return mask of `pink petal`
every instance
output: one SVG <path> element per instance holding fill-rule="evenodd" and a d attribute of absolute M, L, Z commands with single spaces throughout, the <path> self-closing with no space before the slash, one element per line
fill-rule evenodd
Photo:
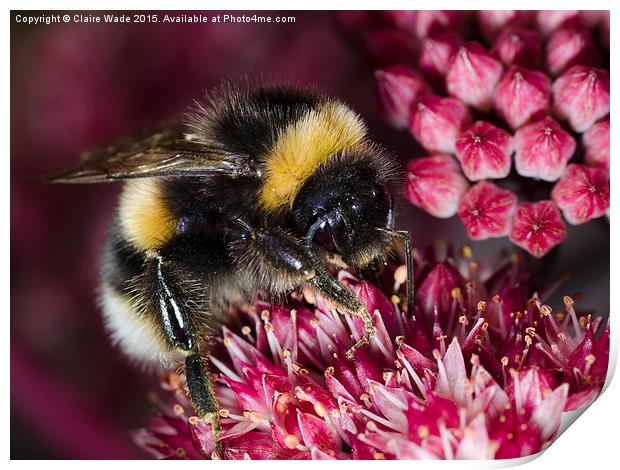
<path fill-rule="evenodd" d="M 463 24 L 462 12 L 458 11 L 438 10 L 418 10 L 415 16 L 415 33 L 418 38 L 422 39 L 442 32 L 459 30 L 457 29 Z"/>
<path fill-rule="evenodd" d="M 452 58 L 446 77 L 446 85 L 450 94 L 458 98 L 466 104 L 485 111 L 490 107 L 492 95 L 496 85 L 501 77 L 503 72 L 502 64 L 496 59 L 478 43 L 473 42 L 460 47 Z"/>
<path fill-rule="evenodd" d="M 405 196 L 408 201 L 424 210 L 435 217 L 446 218 L 453 216 L 456 212 L 460 198 L 467 190 L 468 185 L 461 173 L 458 163 L 449 155 L 436 155 L 433 156 L 415 159 L 410 161 L 407 168 L 407 180 L 405 186 Z"/>
<path fill-rule="evenodd" d="M 550 105 L 551 91 L 551 81 L 544 73 L 519 67 L 511 67 L 498 84 L 493 98 L 494 106 L 498 113 L 513 129 L 517 129 L 539 115 L 546 113 Z"/>
<path fill-rule="evenodd" d="M 263 391 L 254 389 L 254 388 L 248 385 L 229 378 L 225 378 L 227 385 L 234 393 L 240 407 L 245 410 L 258 411 L 267 414 L 269 411 L 264 401 Z"/>
<path fill-rule="evenodd" d="M 404 433 L 407 428 L 407 418 L 405 412 L 407 408 L 408 392 L 401 388 L 397 388 L 387 387 L 375 381 L 369 381 L 370 394 L 374 407 L 395 426 Z"/>
<path fill-rule="evenodd" d="M 287 459 L 291 458 L 291 452 L 283 449 L 276 445 L 269 434 L 263 433 L 253 433 L 245 433 L 243 436 L 234 440 L 234 444 L 226 448 L 224 452 L 227 460 L 242 460 L 244 459 L 261 460 Z"/>
<path fill-rule="evenodd" d="M 537 12 L 537 21 L 539 28 L 544 36 L 548 35 L 555 30 L 561 27 L 574 26 L 580 24 L 579 10 L 542 10 Z"/>
<path fill-rule="evenodd" d="M 362 281 L 354 287 L 354 292 L 367 307 L 369 312 L 379 311 L 381 321 L 384 325 L 390 337 L 393 338 L 400 334 L 400 322 L 398 318 L 393 305 L 382 290 L 370 282 L 366 281 Z"/>
<path fill-rule="evenodd" d="M 398 28 L 409 32 L 415 34 L 415 29 L 417 14 L 417 10 L 385 10 L 379 12 L 381 18 L 390 24 Z"/>
<path fill-rule="evenodd" d="M 595 389 L 587 390 L 569 395 L 567 402 L 566 402 L 564 410 L 565 412 L 577 410 L 581 408 L 586 407 L 593 403 L 598 397 L 600 393 L 600 389 L 596 388 Z"/>
<path fill-rule="evenodd" d="M 413 347 L 403 342 L 399 346 L 397 353 L 399 358 L 404 358 L 412 367 L 417 373 L 421 373 L 425 368 L 436 372 L 437 368 L 436 362 L 426 356 Z"/>
<path fill-rule="evenodd" d="M 524 409 L 530 412 L 546 399 L 551 393 L 555 382 L 551 374 L 537 367 L 513 372 L 512 380 L 509 381 L 507 390 L 512 402 L 516 404 L 517 411 Z"/>
<path fill-rule="evenodd" d="M 585 151 L 585 161 L 588 165 L 595 166 L 600 166 L 609 170 L 610 166 L 610 125 L 609 118 L 596 123 L 585 132 L 582 136 L 582 141 Z"/>
<path fill-rule="evenodd" d="M 588 31 L 584 29 L 559 29 L 552 34 L 546 46 L 546 61 L 548 69 L 554 77 L 574 65 L 584 65 L 596 67 L 600 65 L 601 59 L 597 49 L 592 40 Z"/>
<path fill-rule="evenodd" d="M 418 303 L 423 313 L 427 319 L 432 318 L 434 310 L 436 309 L 443 314 L 448 315 L 452 307 L 454 301 L 451 294 L 452 289 L 456 288 L 463 289 L 465 281 L 457 269 L 447 262 L 440 262 L 435 265 L 422 281 L 417 289 Z"/>
<path fill-rule="evenodd" d="M 594 333 L 591 321 L 588 321 L 583 339 L 572 352 L 568 359 L 568 368 L 572 374 L 577 374 L 578 384 L 580 387 L 593 388 L 601 388 L 607 376 L 607 369 L 609 365 L 609 321 L 597 342 L 594 337 Z"/>
<path fill-rule="evenodd" d="M 489 459 L 494 459 L 494 449 L 490 444 L 485 417 L 482 413 L 477 417 L 466 427 L 463 438 L 459 444 L 455 456 L 456 459 L 474 459 L 478 460 Z"/>
<path fill-rule="evenodd" d="M 394 442 L 392 445 L 388 445 L 388 450 L 391 450 L 395 455 L 398 460 L 438 460 L 440 457 L 429 449 L 411 442 L 404 440 L 399 440 L 398 442 Z"/>
<path fill-rule="evenodd" d="M 476 121 L 472 126 L 461 134 L 456 143 L 456 156 L 460 163 L 466 177 L 471 181 L 477 181 L 490 178 L 504 178 L 510 173 L 511 155 L 513 150 L 511 134 L 484 121 Z"/>
<path fill-rule="evenodd" d="M 539 178 L 548 181 L 558 180 L 564 171 L 567 163 L 572 157 L 576 147 L 576 143 L 574 139 L 568 132 L 564 131 L 558 123 L 549 116 L 541 120 L 523 127 L 517 131 L 514 138 L 515 144 L 515 166 L 518 173 L 523 176 Z"/>
<path fill-rule="evenodd" d="M 553 391 L 546 399 L 537 406 L 532 415 L 531 422 L 537 425 L 541 431 L 541 436 L 544 441 L 550 438 L 559 430 L 561 417 L 567 401 L 568 393 L 568 384 L 564 383 Z"/>
<path fill-rule="evenodd" d="M 540 36 L 537 32 L 521 28 L 515 29 L 509 28 L 502 31 L 494 45 L 492 51 L 501 61 L 506 66 L 517 65 L 535 68 L 539 66 L 540 62 L 542 44 L 542 40 Z"/>
<path fill-rule="evenodd" d="M 335 429 L 332 427 L 324 420 L 308 413 L 298 412 L 298 418 L 299 428 L 301 432 L 304 443 L 307 447 L 317 446 L 334 450 L 339 449 L 341 445 L 341 441 Z"/>
<path fill-rule="evenodd" d="M 531 12 L 522 10 L 482 10 L 477 12 L 478 21 L 482 32 L 488 40 L 493 40 L 503 31 L 507 30 L 510 26 L 521 25 L 527 22 L 529 19 Z"/>
<path fill-rule="evenodd" d="M 526 421 L 522 419 L 515 419 L 510 417 L 502 424 L 494 426 L 491 438 L 498 443 L 498 448 L 495 454 L 495 459 L 511 459 L 529 456 L 540 451 L 543 443 L 540 436 L 540 432 L 536 425 L 531 425 Z M 506 413 L 510 416 L 511 413 Z"/>
<path fill-rule="evenodd" d="M 511 191 L 499 187 L 490 182 L 482 181 L 471 188 L 460 201 L 459 205 L 458 214 L 465 227 L 469 237 L 475 240 L 482 240 L 492 237 L 500 237 L 508 235 L 511 227 L 511 222 L 517 206 L 517 197 Z"/>
<path fill-rule="evenodd" d="M 518 207 L 514 218 L 513 225 L 510 235 L 510 240 L 518 246 L 519 246 L 535 257 L 541 257 L 554 247 L 563 241 L 567 234 L 566 228 L 561 218 L 559 210 L 553 201 L 546 200 L 533 203 L 521 203 Z"/>
<path fill-rule="evenodd" d="M 346 459 L 346 457 L 337 457 L 333 451 L 329 452 L 325 452 L 317 447 L 311 447 L 311 460 L 333 460 Z"/>
<path fill-rule="evenodd" d="M 458 48 L 459 44 L 458 38 L 452 34 L 447 33 L 438 36 L 426 38 L 421 42 L 418 60 L 418 69 L 431 83 L 439 89 L 445 85 L 445 78 L 450 62 L 452 56 Z"/>
<path fill-rule="evenodd" d="M 337 379 L 331 374 L 325 372 L 324 376 L 326 382 L 326 386 L 332 396 L 338 399 L 343 398 L 351 402 L 356 402 L 359 396 L 354 397 L 351 393 L 356 393 L 352 390 L 351 392 Z"/>
<path fill-rule="evenodd" d="M 572 128 L 578 132 L 583 132 L 590 128 L 595 122 L 609 113 L 610 107 L 610 97 L 609 74 L 606 70 L 577 65 L 570 68 L 554 82 L 552 88 L 555 108 L 559 117 L 568 120 Z"/>
<path fill-rule="evenodd" d="M 455 337 L 450 344 L 442 361 L 445 371 L 444 375 L 440 368 L 436 389 L 436 393 L 443 398 L 450 399 L 460 405 L 466 405 L 468 396 L 468 393 L 465 382 L 467 377 L 465 367 L 462 351 L 457 338 Z"/>
<path fill-rule="evenodd" d="M 562 211 L 564 216 L 568 222 L 574 225 L 581 224 L 595 218 L 603 216 L 610 206 L 610 191 L 609 176 L 607 170 L 603 168 L 588 167 L 580 164 L 571 164 L 552 190 L 551 197 Z"/>
<path fill-rule="evenodd" d="M 426 94 L 430 94 L 431 90 L 424 80 L 419 74 L 409 67 L 401 65 L 393 65 L 375 71 L 375 85 L 380 108 L 382 116 L 388 123 L 397 128 L 406 128 L 409 120 L 412 108 L 417 102 L 420 96 Z"/>
<path fill-rule="evenodd" d="M 450 98 L 444 98 L 436 96 L 423 96 L 418 103 L 416 109 L 413 113 L 409 122 L 409 128 L 416 140 L 429 152 L 436 152 L 453 153 L 455 149 L 455 143 L 459 134 L 471 121 L 471 115 L 467 107 L 457 100 Z"/>

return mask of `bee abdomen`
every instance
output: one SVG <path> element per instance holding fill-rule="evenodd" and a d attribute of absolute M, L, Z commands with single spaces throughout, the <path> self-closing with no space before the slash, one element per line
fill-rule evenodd
<path fill-rule="evenodd" d="M 129 358 L 141 363 L 170 365 L 180 360 L 185 356 L 179 351 L 172 350 L 155 324 L 136 310 L 131 300 L 127 295 L 120 292 L 104 281 L 100 292 L 99 301 L 102 309 L 105 327 L 111 337 L 113 344 L 117 345 Z"/>

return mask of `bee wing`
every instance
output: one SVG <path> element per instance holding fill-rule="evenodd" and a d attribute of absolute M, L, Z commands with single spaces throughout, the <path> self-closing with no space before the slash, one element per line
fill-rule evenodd
<path fill-rule="evenodd" d="M 57 183 L 99 183 L 132 178 L 163 176 L 194 176 L 216 174 L 226 174 L 236 176 L 256 173 L 251 161 L 247 156 L 234 155 L 210 148 L 193 141 L 191 134 L 185 134 L 180 126 L 147 133 L 141 137 L 126 138 L 108 147 L 87 152 L 83 154 L 81 163 L 69 170 L 43 179 L 44 182 Z"/>

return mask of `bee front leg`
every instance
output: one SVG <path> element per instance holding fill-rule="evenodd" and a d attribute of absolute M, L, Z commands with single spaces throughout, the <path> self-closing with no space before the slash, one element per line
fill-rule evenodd
<path fill-rule="evenodd" d="M 334 303 L 336 307 L 362 319 L 364 324 L 364 333 L 361 339 L 351 346 L 345 355 L 349 360 L 353 360 L 355 351 L 368 344 L 376 332 L 370 313 L 364 304 L 347 288 L 335 279 L 319 264 L 315 269 L 314 276 L 307 281 L 312 286 L 321 294 Z"/>
<path fill-rule="evenodd" d="M 246 250 L 240 255 L 241 265 L 253 261 L 247 259 L 247 253 L 258 253 L 262 259 L 261 264 L 266 267 L 277 266 L 279 271 L 288 273 L 293 284 L 311 286 L 320 294 L 327 299 L 339 310 L 361 318 L 364 324 L 364 336 L 352 346 L 346 353 L 347 359 L 353 359 L 355 351 L 370 342 L 376 331 L 370 314 L 367 308 L 351 291 L 332 276 L 328 272 L 311 250 L 300 241 L 285 232 L 270 231 L 260 228 L 253 228 L 249 224 L 240 221 L 239 225 L 243 228 L 248 242 L 255 245 L 252 250 Z"/>

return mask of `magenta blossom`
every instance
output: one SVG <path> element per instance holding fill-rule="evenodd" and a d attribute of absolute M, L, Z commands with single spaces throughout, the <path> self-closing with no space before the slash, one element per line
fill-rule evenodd
<path fill-rule="evenodd" d="M 364 333 L 362 320 L 338 313 L 325 300 L 308 291 L 294 295 L 287 306 L 257 300 L 235 312 L 209 357 L 221 410 L 223 455 L 215 455 L 211 427 L 195 416 L 187 399 L 183 371 L 167 375 L 156 403 L 158 411 L 149 426 L 135 433 L 135 442 L 158 458 L 299 459 L 485 459 L 527 456 L 546 448 L 556 436 L 563 412 L 587 405 L 596 398 L 605 380 L 609 351 L 609 326 L 600 319 L 575 311 L 572 300 L 566 296 L 564 308 L 553 311 L 544 301 L 546 293 L 528 293 L 525 269 L 519 256 L 475 262 L 468 247 L 461 258 L 436 261 L 417 259 L 418 293 L 412 319 L 402 311 L 403 265 L 383 278 L 383 289 L 343 271 L 337 277 L 369 307 L 377 331 L 370 344 L 356 352 L 353 362 L 345 359 L 345 351 Z"/>
<path fill-rule="evenodd" d="M 565 11 L 526 11 L 503 10 L 471 12 L 367 12 L 364 35 L 370 30 L 392 30 L 408 38 L 415 53 L 398 56 L 397 67 L 404 67 L 412 79 L 399 81 L 398 87 L 390 86 L 380 72 L 376 77 L 383 117 L 389 124 L 402 129 L 405 118 L 409 115 L 408 127 L 413 137 L 428 153 L 455 157 L 465 178 L 471 183 L 492 179 L 495 186 L 513 192 L 519 203 L 534 203 L 547 199 L 555 201 L 561 208 L 560 214 L 571 224 L 582 223 L 600 215 L 609 191 L 609 115 L 610 111 L 609 52 L 609 12 Z M 411 202 L 432 215 L 443 217 L 454 215 L 462 199 L 426 204 L 419 202 L 437 199 L 438 192 L 444 192 L 445 175 L 433 175 L 427 171 L 423 185 L 416 185 L 415 197 L 411 197 L 411 178 L 406 179 L 406 192 Z M 511 229 L 518 219 L 502 220 L 480 218 L 468 219 L 462 218 L 468 235 L 474 239 L 519 231 Z M 590 167 L 601 167 L 595 171 L 583 170 L 583 174 L 595 174 L 597 200 L 579 196 L 581 188 L 570 189 L 569 165 L 583 163 Z M 515 236 L 510 239 L 534 256 L 544 256 L 549 249 L 530 249 Z M 539 180 L 557 183 L 563 196 L 552 196 L 552 185 L 538 184 Z M 395 51 L 385 46 L 383 57 L 393 57 Z M 549 247 L 558 246 L 565 237 L 554 238 Z M 465 198 L 464 184 L 459 184 L 456 192 Z M 429 158 L 418 153 L 413 160 Z M 386 90 L 395 89 L 386 100 Z M 459 180 L 452 171 L 449 179 Z M 355 37 L 355 28 L 348 32 Z M 440 204 L 445 210 L 436 211 Z"/>

